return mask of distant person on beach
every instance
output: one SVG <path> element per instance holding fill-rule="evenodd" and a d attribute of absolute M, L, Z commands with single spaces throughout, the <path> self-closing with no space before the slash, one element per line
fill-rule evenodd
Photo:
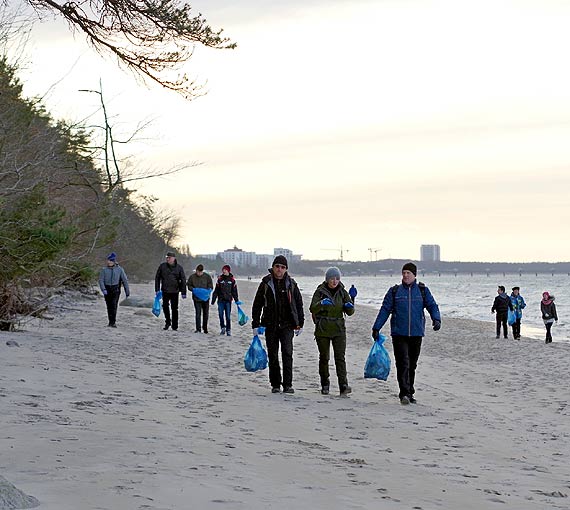
<path fill-rule="evenodd" d="M 346 341 L 345 315 L 353 315 L 355 310 L 353 300 L 342 284 L 340 270 L 336 267 L 329 267 L 325 274 L 325 281 L 319 285 L 313 295 L 311 303 L 310 310 L 315 327 L 315 337 L 319 352 L 319 372 L 321 384 L 321 391 L 322 395 L 328 395 L 330 390 L 330 381 L 329 366 L 331 343 L 334 351 L 334 358 L 340 394 L 344 396 L 349 394 L 353 391 L 348 384 L 345 357 Z"/>
<path fill-rule="evenodd" d="M 284 393 L 294 393 L 293 384 L 293 337 L 301 334 L 304 323 L 304 313 L 302 297 L 296 281 L 287 273 L 288 265 L 287 258 L 279 254 L 274 260 L 267 276 L 263 277 L 255 295 L 252 307 L 252 326 L 254 335 L 259 334 L 259 327 L 264 327 L 268 354 L 269 378 L 273 393 L 279 393 L 282 385 Z M 283 378 L 281 374 L 281 369 L 279 361 L 279 350 L 280 348 L 283 366 Z"/>
<path fill-rule="evenodd" d="M 355 302 L 355 299 L 358 293 L 358 292 L 353 283 L 348 291 L 348 295 L 349 294 L 351 298 L 353 303 Z"/>
<path fill-rule="evenodd" d="M 182 266 L 177 263 L 175 252 L 167 252 L 166 257 L 166 261 L 159 265 L 155 278 L 155 292 L 157 293 L 162 290 L 163 309 L 165 318 L 165 325 L 163 329 L 168 330 L 171 326 L 173 331 L 178 330 L 179 320 L 179 315 L 178 311 L 179 303 L 179 292 L 184 300 L 186 297 L 186 277 Z"/>
<path fill-rule="evenodd" d="M 118 306 L 122 285 L 125 289 L 126 297 L 129 297 L 130 293 L 128 281 L 125 271 L 116 261 L 116 254 L 113 252 L 107 256 L 105 267 L 101 269 L 99 276 L 99 285 L 104 297 L 106 305 L 108 318 L 108 327 L 116 328 L 116 319 Z"/>
<path fill-rule="evenodd" d="M 498 294 L 495 298 L 491 309 L 491 313 L 496 313 L 496 339 L 500 339 L 501 324 L 503 328 L 504 338 L 508 339 L 508 327 L 507 323 L 509 310 L 513 310 L 513 306 L 509 297 L 505 292 L 505 286 L 499 285 L 497 291 Z"/>
<path fill-rule="evenodd" d="M 548 292 L 546 290 L 542 295 L 541 306 L 540 304 L 542 317 L 546 328 L 546 333 L 545 344 L 552 343 L 551 329 L 555 321 L 557 322 L 558 318 L 555 304 L 554 303 L 555 297 Z"/>
<path fill-rule="evenodd" d="M 372 330 L 372 335 L 375 341 L 379 338 L 380 330 L 391 314 L 390 324 L 399 388 L 399 396 L 401 404 L 416 403 L 414 386 L 416 369 L 421 349 L 422 339 L 425 334 L 425 322 L 424 307 L 428 312 L 432 321 L 433 330 L 438 331 L 441 327 L 441 317 L 438 305 L 427 286 L 420 282 L 416 282 L 417 266 L 411 262 L 407 262 L 402 269 L 402 283 L 389 289 L 385 296 Z"/>
<path fill-rule="evenodd" d="M 520 330 L 521 326 L 521 322 L 523 313 L 522 311 L 526 306 L 524 299 L 520 294 L 520 287 L 516 286 L 512 288 L 512 292 L 510 297 L 511 303 L 513 307 L 513 311 L 515 315 L 515 321 L 512 326 L 513 335 L 514 339 L 520 340 L 521 336 Z"/>
<path fill-rule="evenodd" d="M 208 333 L 208 324 L 210 301 L 210 295 L 213 288 L 213 281 L 209 274 L 204 272 L 204 268 L 202 264 L 198 264 L 194 273 L 188 278 L 187 285 L 188 290 L 191 292 L 195 310 L 195 320 L 196 328 L 195 332 L 201 332 Z"/>
<path fill-rule="evenodd" d="M 218 310 L 220 325 L 220 335 L 224 335 L 231 336 L 231 305 L 232 299 L 239 304 L 237 285 L 230 266 L 226 264 L 222 268 L 222 273 L 218 278 L 212 297 L 212 306 L 218 301 Z"/>

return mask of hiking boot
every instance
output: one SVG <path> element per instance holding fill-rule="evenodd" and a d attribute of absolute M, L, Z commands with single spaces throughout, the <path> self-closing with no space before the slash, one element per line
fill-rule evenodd
<path fill-rule="evenodd" d="M 208 334 L 208 332 L 207 328 L 204 328 L 203 330 L 204 334 Z"/>
<path fill-rule="evenodd" d="M 330 391 L 330 386 L 328 385 L 322 385 L 321 392 L 322 395 L 328 395 Z"/>
<path fill-rule="evenodd" d="M 400 401 L 402 405 L 406 405 L 410 404 L 410 397 L 406 396 L 401 397 L 400 400 Z"/>
<path fill-rule="evenodd" d="M 174 331 L 177 331 L 179 329 L 176 327 L 172 327 L 173 332 Z"/>
<path fill-rule="evenodd" d="M 226 330 L 225 328 L 221 328 L 220 335 L 224 335 L 226 334 Z"/>
<path fill-rule="evenodd" d="M 230 330 L 226 330 L 226 335 L 228 336 L 232 336 L 231 333 L 231 331 Z"/>
<path fill-rule="evenodd" d="M 280 393 L 280 387 L 272 387 L 272 393 Z"/>
<path fill-rule="evenodd" d="M 353 392 L 351 387 L 347 385 L 343 385 L 340 389 L 340 395 L 342 396 L 346 396 Z"/>
<path fill-rule="evenodd" d="M 496 339 L 500 339 L 500 336 L 496 336 Z"/>
<path fill-rule="evenodd" d="M 117 327 L 115 323 L 111 323 L 113 324 L 109 324 L 109 327 L 115 328 Z"/>
<path fill-rule="evenodd" d="M 201 330 L 200 329 L 196 329 L 195 331 L 194 329 L 194 333 L 201 333 Z"/>
<path fill-rule="evenodd" d="M 295 392 L 295 390 L 291 387 L 284 387 L 283 392 L 289 394 L 294 394 Z"/>
<path fill-rule="evenodd" d="M 171 325 L 172 324 L 167 322 L 164 327 L 164 328 L 162 329 L 167 330 L 170 328 Z"/>
<path fill-rule="evenodd" d="M 417 400 L 412 396 L 409 397 L 409 402 L 412 404 L 417 404 Z"/>

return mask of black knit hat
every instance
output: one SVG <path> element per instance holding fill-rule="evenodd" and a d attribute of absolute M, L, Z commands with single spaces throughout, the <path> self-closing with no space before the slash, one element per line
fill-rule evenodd
<path fill-rule="evenodd" d="M 402 268 L 402 272 L 407 270 L 408 271 L 412 272 L 416 277 L 417 273 L 417 266 L 411 262 L 407 262 Z"/>
<path fill-rule="evenodd" d="M 274 259 L 272 265 L 272 267 L 276 265 L 277 264 L 285 266 L 287 269 L 288 267 L 288 263 L 286 257 L 282 255 L 277 255 Z"/>

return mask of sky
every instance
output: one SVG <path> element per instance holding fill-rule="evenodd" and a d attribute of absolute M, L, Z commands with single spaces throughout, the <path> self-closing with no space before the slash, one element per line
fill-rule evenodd
<path fill-rule="evenodd" d="M 570 68 L 567 64 L 567 50 L 570 46 L 570 2 L 550 0 L 482 0 L 478 2 L 459 0 L 244 1 L 200 0 L 190 4 L 239 46 L 234 50 L 215 50 L 197 47 L 185 70 L 203 85 L 208 94 L 190 102 L 155 85 L 146 86 L 118 68 L 112 58 L 98 55 L 60 21 L 46 20 L 36 25 L 23 54 L 25 94 L 42 96 L 47 107 L 56 117 L 97 123 L 97 98 L 80 89 L 98 89 L 100 79 L 116 133 L 130 133 L 141 123 L 150 122 L 139 141 L 126 147 L 134 168 L 165 169 L 193 162 L 200 163 L 172 176 L 137 183 L 137 192 L 157 197 L 159 205 L 183 218 L 178 244 L 188 244 L 193 254 L 212 253 L 236 246 L 250 252 L 272 253 L 274 247 L 286 247 L 308 259 L 339 257 L 341 247 L 345 260 L 400 258 L 419 259 L 420 244 L 440 244 L 443 261 L 570 261 L 570 237 L 564 234 L 570 219 Z"/>

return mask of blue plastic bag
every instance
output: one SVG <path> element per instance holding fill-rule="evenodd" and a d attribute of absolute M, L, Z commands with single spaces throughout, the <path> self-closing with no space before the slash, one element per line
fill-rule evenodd
<path fill-rule="evenodd" d="M 267 368 L 268 363 L 268 359 L 267 354 L 261 343 L 259 336 L 255 335 L 249 348 L 244 357 L 244 361 L 245 369 L 249 372 L 255 372 Z"/>
<path fill-rule="evenodd" d="M 374 378 L 386 381 L 390 372 L 391 360 L 388 352 L 383 345 L 386 339 L 384 335 L 380 334 L 379 339 L 375 341 L 371 349 L 364 368 L 364 378 Z"/>
<path fill-rule="evenodd" d="M 508 325 L 511 326 L 516 323 L 516 311 L 514 310 L 510 310 L 509 308 L 508 315 Z"/>
<path fill-rule="evenodd" d="M 192 290 L 193 296 L 197 298 L 198 301 L 209 301 L 212 291 L 212 289 L 202 288 L 193 288 Z"/>
<path fill-rule="evenodd" d="M 158 292 L 155 297 L 152 309 L 152 313 L 157 317 L 160 317 L 161 307 L 162 291 L 158 291 Z"/>
<path fill-rule="evenodd" d="M 242 326 L 243 326 L 248 322 L 249 318 L 241 308 L 238 304 L 237 306 L 238 320 L 239 325 Z"/>

